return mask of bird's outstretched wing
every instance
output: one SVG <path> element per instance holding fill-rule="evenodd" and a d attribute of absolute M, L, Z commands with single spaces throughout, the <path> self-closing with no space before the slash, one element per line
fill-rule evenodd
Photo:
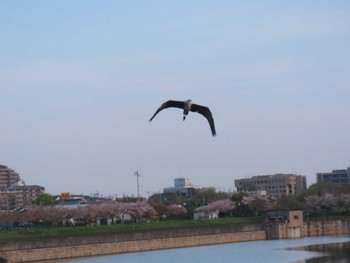
<path fill-rule="evenodd" d="M 161 105 L 150 119 L 149 122 L 151 122 L 156 115 L 162 110 L 170 107 L 174 107 L 183 109 L 185 104 L 185 102 L 181 101 L 169 100 L 165 102 Z"/>
<path fill-rule="evenodd" d="M 208 107 L 196 104 L 192 104 L 191 109 L 189 109 L 193 112 L 197 112 L 204 116 L 208 121 L 210 126 L 211 130 L 213 136 L 216 136 L 216 133 L 214 121 L 212 114 L 209 108 Z"/>

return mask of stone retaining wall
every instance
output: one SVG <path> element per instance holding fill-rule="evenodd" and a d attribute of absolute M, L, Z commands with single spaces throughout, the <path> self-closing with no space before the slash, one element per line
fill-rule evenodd
<path fill-rule="evenodd" d="M 132 241 L 144 240 L 161 239 L 180 237 L 186 237 L 210 235 L 228 233 L 258 231 L 262 229 L 260 224 L 227 224 L 223 225 L 204 226 L 187 228 L 177 228 L 164 230 L 160 229 L 128 232 L 123 232 L 111 234 L 103 233 L 104 234 L 84 235 L 72 237 L 69 236 L 57 238 L 45 238 L 45 229 L 43 229 L 43 235 L 40 239 L 15 241 L 11 242 L 0 242 L 0 251 L 34 249 L 56 247 L 64 247 L 86 245 L 100 243 L 108 243 Z"/>
<path fill-rule="evenodd" d="M 346 221 L 343 221 L 342 223 L 343 235 L 350 235 L 350 219 Z"/>
<path fill-rule="evenodd" d="M 318 221 L 313 221 L 305 222 L 304 231 L 305 232 L 306 232 L 304 236 L 325 236 L 340 235 L 344 234 L 343 229 L 343 222 L 340 220 L 316 220 Z"/>
<path fill-rule="evenodd" d="M 303 223 L 299 226 L 291 226 L 287 223 L 277 222 L 266 222 L 262 225 L 267 234 L 267 239 L 282 239 L 297 238 L 315 236 L 325 236 L 346 235 L 350 235 L 350 220 L 343 220 L 335 219 L 331 220 L 327 219 L 321 220 L 311 220 Z"/>
<path fill-rule="evenodd" d="M 275 222 L 267 222 L 263 224 L 229 225 L 223 225 L 182 229 L 176 229 L 143 231 L 127 233 L 97 235 L 49 239 L 43 238 L 39 240 L 0 243 L 0 262 L 22 262 L 57 259 L 80 257 L 87 257 L 111 254 L 135 252 L 164 249 L 228 243 L 272 239 L 279 239 L 315 236 L 350 235 L 350 220 L 317 220 L 304 222 L 301 226 L 291 226 L 287 223 Z"/>
<path fill-rule="evenodd" d="M 81 257 L 87 257 L 112 254 L 136 252 L 154 250 L 174 248 L 188 247 L 206 245 L 222 244 L 227 243 L 260 240 L 266 240 L 266 231 L 252 231 L 250 232 L 243 232 L 194 236 L 181 237 L 157 239 L 130 241 L 106 243 L 100 243 L 84 245 L 43 248 L 6 251 L 0 253 L 1 258 L 6 262 L 23 262 L 43 260 L 48 260 Z"/>

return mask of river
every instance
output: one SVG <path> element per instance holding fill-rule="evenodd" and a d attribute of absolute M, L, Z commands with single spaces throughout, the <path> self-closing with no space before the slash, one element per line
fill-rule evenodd
<path fill-rule="evenodd" d="M 198 262 L 206 263 L 219 262 L 225 263 L 229 262 L 250 263 L 254 262 L 265 263 L 329 263 L 327 262 L 337 263 L 350 262 L 350 236 L 338 237 L 311 237 L 299 239 L 277 240 L 257 241 L 206 246 L 163 250 L 135 253 L 104 256 L 66 260 L 58 261 L 62 263 L 111 263 L 117 262 L 130 263 L 134 262 L 151 263 L 161 263 Z M 326 244 L 333 244 L 333 246 L 325 245 Z"/>

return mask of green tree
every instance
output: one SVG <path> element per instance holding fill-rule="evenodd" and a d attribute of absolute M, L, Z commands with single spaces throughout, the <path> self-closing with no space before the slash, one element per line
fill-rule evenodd
<path fill-rule="evenodd" d="M 41 206 L 46 206 L 51 205 L 55 203 L 53 196 L 47 193 L 44 193 L 42 194 L 36 199 L 32 201 L 33 204 Z"/>
<path fill-rule="evenodd" d="M 220 200 L 226 199 L 230 199 L 231 196 L 227 193 L 223 192 L 216 192 L 216 190 L 214 187 L 210 187 L 208 188 L 204 188 L 196 190 L 193 199 L 194 199 L 197 206 L 202 205 L 206 205 L 215 201 Z"/>
<path fill-rule="evenodd" d="M 277 201 L 276 210 L 285 210 L 283 211 L 292 210 L 301 210 L 305 209 L 305 207 L 304 203 L 299 200 L 296 196 L 281 196 Z"/>
<path fill-rule="evenodd" d="M 154 208 L 156 211 L 159 217 L 162 218 L 163 216 L 167 216 L 169 214 L 169 210 L 167 205 L 159 203 L 157 203 L 154 207 Z"/>
<path fill-rule="evenodd" d="M 338 186 L 338 185 L 331 183 L 324 182 L 320 182 L 310 185 L 310 186 L 304 193 L 304 195 L 308 196 L 311 195 L 316 195 L 321 196 L 325 194 L 326 193 L 337 193 L 335 192 L 341 191 Z"/>
<path fill-rule="evenodd" d="M 167 205 L 175 204 L 179 203 L 180 197 L 175 193 L 156 193 L 158 194 L 154 194 L 148 198 L 149 201 L 161 203 Z"/>
<path fill-rule="evenodd" d="M 326 182 L 321 182 L 310 185 L 308 189 L 302 193 L 302 199 L 306 196 L 312 195 L 316 195 L 321 196 L 326 194 L 327 193 L 333 194 L 337 196 L 348 193 L 350 192 L 350 184 L 346 184 L 346 185 L 332 183 Z"/>
<path fill-rule="evenodd" d="M 243 197 L 248 196 L 249 194 L 245 192 L 236 192 L 238 193 L 234 193 L 231 198 L 232 201 L 237 203 L 242 201 Z"/>

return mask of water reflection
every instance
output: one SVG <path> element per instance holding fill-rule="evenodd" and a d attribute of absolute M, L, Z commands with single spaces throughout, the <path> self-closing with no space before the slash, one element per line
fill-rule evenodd
<path fill-rule="evenodd" d="M 232 243 L 217 245 L 193 247 L 142 252 L 101 256 L 100 257 L 80 258 L 61 260 L 58 262 L 65 263 L 113 263 L 117 262 L 130 263 L 136 263 L 140 262 L 147 263 L 162 263 L 165 261 L 168 263 L 176 263 L 185 261 L 192 262 L 213 263 L 211 262 L 230 263 L 234 262 L 245 263 L 257 262 L 262 263 L 289 263 L 293 262 L 304 263 L 327 262 L 337 263 L 350 262 L 349 256 L 350 236 L 336 237 L 311 237 L 299 239 L 273 240 L 268 240 L 245 242 Z M 321 244 L 338 244 L 336 245 L 323 245 Z"/>
<path fill-rule="evenodd" d="M 346 242 L 342 243 L 325 244 L 315 245 L 311 245 L 303 247 L 293 248 L 293 250 L 318 252 L 323 254 L 324 255 L 319 257 L 303 260 L 304 261 L 299 261 L 296 263 L 346 263 L 350 262 L 350 242 Z"/>

